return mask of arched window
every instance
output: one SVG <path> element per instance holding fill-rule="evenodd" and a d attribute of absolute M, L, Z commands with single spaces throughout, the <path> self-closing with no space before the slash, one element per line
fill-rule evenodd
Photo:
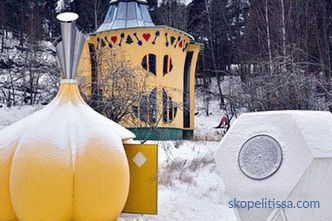
<path fill-rule="evenodd" d="M 172 59 L 171 60 L 170 56 L 166 55 L 164 56 L 163 69 L 163 74 L 164 76 L 173 70 L 173 66 Z"/>
<path fill-rule="evenodd" d="M 157 121 L 157 88 L 156 88 L 150 93 L 149 98 L 149 122 L 152 123 L 156 123 Z"/>
<path fill-rule="evenodd" d="M 148 100 L 146 96 L 142 96 L 142 99 L 140 101 L 139 116 L 140 120 L 145 122 L 147 121 L 148 105 L 147 107 L 148 103 Z"/>
<path fill-rule="evenodd" d="M 171 97 L 167 95 L 166 89 L 165 91 L 163 88 L 163 122 L 165 123 L 169 123 L 173 122 L 176 117 L 177 113 L 177 106 Z"/>
<path fill-rule="evenodd" d="M 142 67 L 146 70 L 154 74 L 155 76 L 156 74 L 157 69 L 156 65 L 157 59 L 156 60 L 156 55 L 154 54 L 149 54 L 145 56 L 144 56 L 141 63 Z"/>
<path fill-rule="evenodd" d="M 167 102 L 168 96 L 165 90 L 163 88 L 163 122 L 166 123 L 168 122 L 167 109 Z"/>
<path fill-rule="evenodd" d="M 173 121 L 174 117 L 173 112 L 173 102 L 171 97 L 168 97 L 168 104 L 169 118 L 168 117 L 169 121 Z"/>
<path fill-rule="evenodd" d="M 135 106 L 132 106 L 132 110 L 134 115 L 140 119 L 141 121 L 151 123 L 156 123 L 157 121 L 157 88 L 153 89 L 149 95 L 150 96 L 142 96 L 142 97 L 139 103 L 139 107 Z"/>

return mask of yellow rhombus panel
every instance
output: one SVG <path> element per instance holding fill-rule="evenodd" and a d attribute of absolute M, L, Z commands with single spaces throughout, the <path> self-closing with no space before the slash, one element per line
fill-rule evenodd
<path fill-rule="evenodd" d="M 158 190 L 158 145 L 152 144 L 124 144 L 125 149 L 127 156 L 129 164 L 130 172 L 130 186 L 129 195 L 123 212 L 127 213 L 146 214 L 157 214 L 158 206 L 157 192 Z"/>

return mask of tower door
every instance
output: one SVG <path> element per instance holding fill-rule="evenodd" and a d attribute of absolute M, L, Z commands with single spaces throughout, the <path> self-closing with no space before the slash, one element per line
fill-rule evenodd
<path fill-rule="evenodd" d="M 192 108 L 190 104 L 190 84 L 191 78 L 190 80 L 191 73 L 190 73 L 193 55 L 193 52 L 188 52 L 186 58 L 184 70 L 184 82 L 183 93 L 184 91 L 183 98 L 183 111 L 184 115 L 183 120 L 184 120 L 183 125 L 184 123 L 184 128 L 190 128 L 190 116 L 191 108 Z"/>

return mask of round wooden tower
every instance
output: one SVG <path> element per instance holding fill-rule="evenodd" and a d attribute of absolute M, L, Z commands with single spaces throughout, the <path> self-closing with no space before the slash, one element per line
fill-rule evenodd
<path fill-rule="evenodd" d="M 194 128 L 194 102 L 196 65 L 201 45 L 195 42 L 192 36 L 189 34 L 171 27 L 155 25 L 152 20 L 146 0 L 112 0 L 104 21 L 100 26 L 95 33 L 91 34 L 85 45 L 79 68 L 79 75 L 90 79 L 92 83 L 88 90 L 92 93 L 95 90 L 93 81 L 101 75 L 100 68 L 96 68 L 100 63 L 97 58 L 98 51 L 103 50 L 103 51 L 112 50 L 116 53 L 125 55 L 125 59 L 130 61 L 133 67 L 138 67 L 142 70 L 149 73 L 149 86 L 150 93 L 136 105 L 132 107 L 133 115 L 137 117 L 136 123 L 126 121 L 120 123 L 135 133 L 138 139 L 187 139 L 193 136 Z M 152 131 L 150 125 L 155 125 Z M 101 62 L 105 63 L 105 59 Z"/>

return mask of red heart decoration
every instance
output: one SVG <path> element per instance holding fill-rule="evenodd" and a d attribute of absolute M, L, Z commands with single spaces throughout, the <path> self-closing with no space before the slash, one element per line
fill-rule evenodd
<path fill-rule="evenodd" d="M 144 41 L 148 41 L 150 39 L 151 35 L 152 34 L 146 33 L 142 35 L 144 36 L 142 37 L 146 40 Z"/>
<path fill-rule="evenodd" d="M 183 46 L 183 41 L 180 41 L 179 46 L 181 49 Z"/>
<path fill-rule="evenodd" d="M 111 40 L 113 43 L 114 45 L 117 41 L 117 36 L 113 36 L 112 35 Z"/>

